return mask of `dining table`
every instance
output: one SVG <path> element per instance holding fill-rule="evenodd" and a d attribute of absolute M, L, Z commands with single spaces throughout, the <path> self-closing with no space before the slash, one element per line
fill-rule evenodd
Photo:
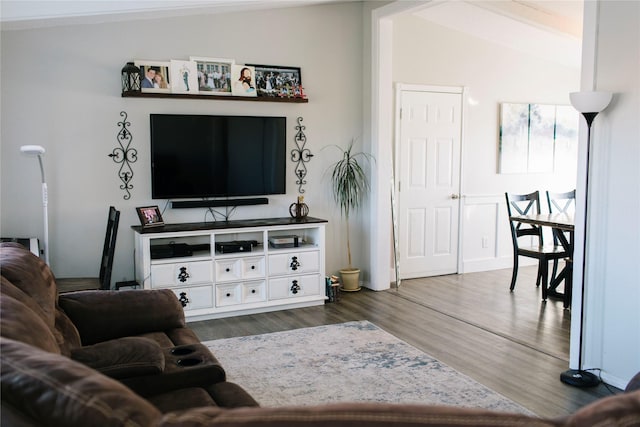
<path fill-rule="evenodd" d="M 540 213 L 542 214 L 514 215 L 510 217 L 511 220 L 533 225 L 551 228 L 553 235 L 569 256 L 564 267 L 550 282 L 548 286 L 548 295 L 553 297 L 562 298 L 564 307 L 567 308 L 571 305 L 571 299 L 574 241 L 574 231 L 575 219 L 573 214 L 567 213 Z M 564 292 L 559 292 L 557 289 L 564 280 Z"/>

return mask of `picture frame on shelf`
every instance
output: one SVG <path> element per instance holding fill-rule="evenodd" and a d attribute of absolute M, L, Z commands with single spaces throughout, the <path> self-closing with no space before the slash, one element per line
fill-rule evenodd
<path fill-rule="evenodd" d="M 158 93 L 171 93 L 170 61 L 134 60 L 134 65 L 140 68 L 140 80 L 141 92 Z"/>
<path fill-rule="evenodd" d="M 147 206 L 143 207 L 137 207 L 136 210 L 142 226 L 144 228 L 160 226 L 164 226 L 164 222 L 160 211 L 158 206 Z"/>
<path fill-rule="evenodd" d="M 303 97 L 301 73 L 301 68 L 292 66 L 250 64 L 255 68 L 255 74 L 258 96 L 265 97 Z"/>
<path fill-rule="evenodd" d="M 231 83 L 231 78 L 232 66 L 236 61 L 232 59 L 201 57 L 196 57 L 192 56 L 189 60 L 196 63 L 198 88 L 200 95 L 222 95 L 224 96 L 232 94 Z"/>
<path fill-rule="evenodd" d="M 197 71 L 196 62 L 183 60 L 170 60 L 170 74 L 172 83 L 171 88 L 171 93 L 190 94 L 199 94 L 198 88 Z"/>
<path fill-rule="evenodd" d="M 255 70 L 253 66 L 238 64 L 233 64 L 232 67 L 231 81 L 232 89 L 232 95 L 236 96 L 251 97 L 257 97 L 255 74 Z"/>

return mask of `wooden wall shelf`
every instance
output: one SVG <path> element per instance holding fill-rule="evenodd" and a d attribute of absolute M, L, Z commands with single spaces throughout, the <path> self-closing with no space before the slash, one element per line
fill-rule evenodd
<path fill-rule="evenodd" d="M 231 96 L 208 95 L 194 94 L 155 93 L 129 92 L 123 92 L 121 97 L 142 98 L 162 98 L 185 99 L 201 99 L 214 100 L 237 101 L 277 102 L 290 103 L 308 103 L 308 98 L 291 98 L 269 97 L 253 97 Z"/>

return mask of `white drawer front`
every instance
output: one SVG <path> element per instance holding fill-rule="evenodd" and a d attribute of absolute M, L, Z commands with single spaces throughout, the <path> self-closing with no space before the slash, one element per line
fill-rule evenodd
<path fill-rule="evenodd" d="M 301 274 L 315 272 L 319 272 L 319 258 L 320 256 L 318 251 L 311 251 L 309 252 L 295 252 L 269 255 L 269 272 L 270 276 L 276 275 L 293 274 Z"/>
<path fill-rule="evenodd" d="M 272 279 L 269 280 L 269 299 L 275 299 L 294 298 L 298 297 L 316 295 L 320 294 L 320 278 L 318 274 L 314 275 L 299 276 L 297 275 Z"/>
<path fill-rule="evenodd" d="M 266 301 L 266 282 L 264 281 L 246 282 L 242 284 L 242 292 L 243 294 L 242 301 L 246 303 Z"/>
<path fill-rule="evenodd" d="M 213 298 L 212 285 L 207 286 L 189 287 L 184 287 L 173 289 L 172 290 L 178 298 L 183 300 L 186 298 L 188 302 L 184 308 L 185 311 L 198 309 L 209 308 L 213 308 Z"/>
<path fill-rule="evenodd" d="M 225 285 L 216 285 L 216 306 L 221 307 L 239 304 L 242 302 L 242 290 L 240 284 L 229 284 Z"/>
<path fill-rule="evenodd" d="M 212 282 L 212 263 L 209 261 L 199 261 L 199 262 L 151 265 L 151 286 L 155 288 L 159 287 L 178 286 Z"/>
<path fill-rule="evenodd" d="M 236 281 L 242 278 L 242 264 L 240 259 L 224 259 L 222 260 L 216 260 L 215 263 L 216 278 L 216 282 L 232 281 Z"/>
<path fill-rule="evenodd" d="M 243 279 L 263 278 L 265 275 L 265 257 L 252 257 L 248 258 L 241 258 L 242 270 L 242 275 Z"/>

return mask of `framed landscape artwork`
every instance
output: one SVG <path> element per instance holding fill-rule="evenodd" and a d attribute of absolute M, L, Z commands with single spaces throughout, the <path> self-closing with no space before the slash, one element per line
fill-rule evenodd
<path fill-rule="evenodd" d="M 578 114 L 571 106 L 536 104 L 502 103 L 500 109 L 499 173 L 505 174 L 516 173 L 551 173 L 561 168 L 570 168 L 575 170 L 577 156 Z"/>

